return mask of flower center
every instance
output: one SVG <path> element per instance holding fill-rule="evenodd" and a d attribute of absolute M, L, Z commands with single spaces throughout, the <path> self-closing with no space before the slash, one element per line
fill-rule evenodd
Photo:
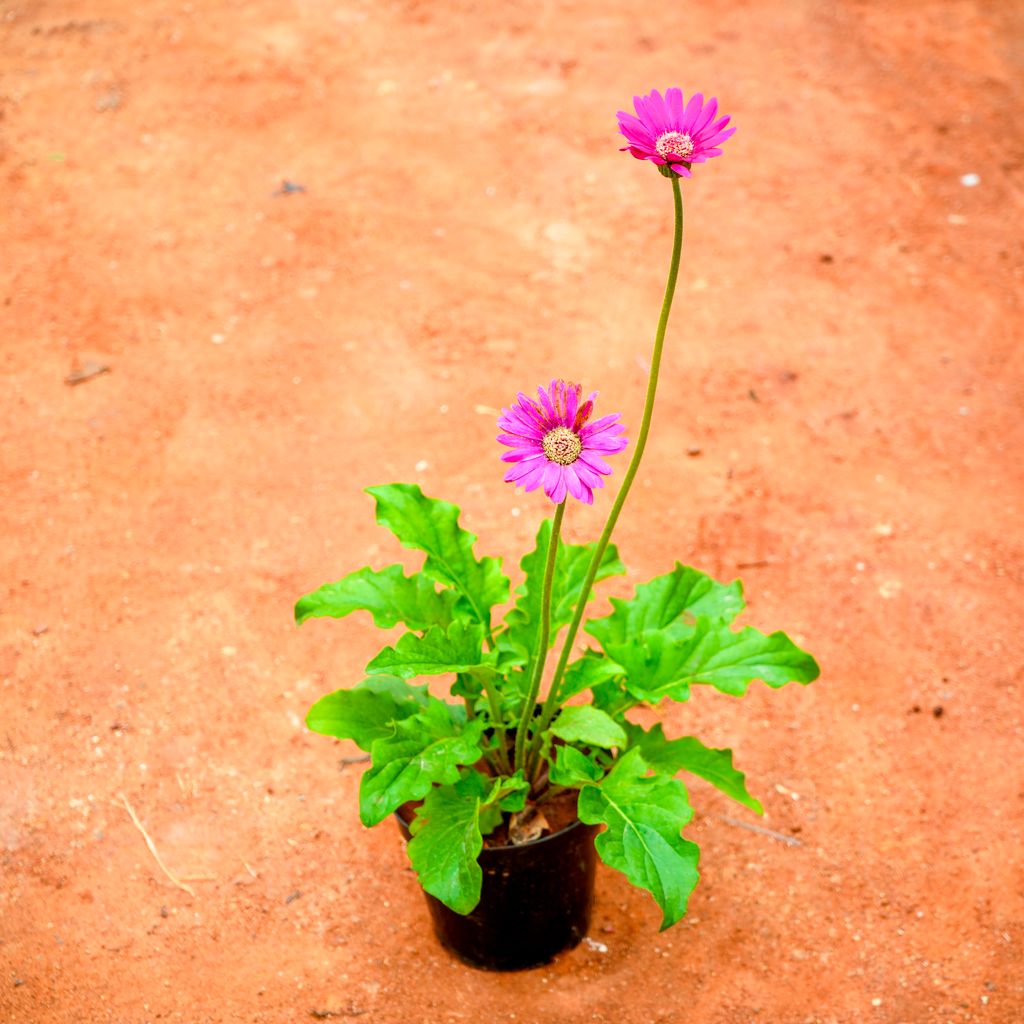
<path fill-rule="evenodd" d="M 676 131 L 668 131 L 661 134 L 657 140 L 655 148 L 659 156 L 666 159 L 672 157 L 685 162 L 694 152 L 694 145 L 690 135 Z"/>
<path fill-rule="evenodd" d="M 549 431 L 542 440 L 543 451 L 548 460 L 564 466 L 570 465 L 576 461 L 582 450 L 582 442 L 578 435 L 567 427 L 559 426 Z"/>

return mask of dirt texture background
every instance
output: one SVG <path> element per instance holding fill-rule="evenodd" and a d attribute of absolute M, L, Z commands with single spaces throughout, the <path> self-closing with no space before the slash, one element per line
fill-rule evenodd
<path fill-rule="evenodd" d="M 1010 1024 L 1024 1019 L 1024 732 L 1022 728 L 1022 269 L 1024 17 L 1017 2 L 488 3 L 338 0 L 167 3 L 0 1 L 2 477 L 0 675 L 0 1020 L 20 1022 L 478 1022 Z M 651 445 L 616 538 L 631 573 L 601 591 L 621 594 L 680 560 L 747 584 L 747 624 L 785 629 L 820 658 L 821 681 L 735 700 L 707 691 L 664 713 L 667 729 L 730 748 L 769 812 L 759 820 L 698 781 L 691 786 L 704 873 L 684 923 L 661 935 L 654 901 L 602 867 L 590 942 L 533 973 L 497 977 L 460 966 L 438 948 L 396 830 L 358 825 L 354 747 L 305 732 L 301 719 L 315 697 L 356 680 L 380 641 L 366 617 L 292 625 L 296 597 L 365 563 L 416 562 L 376 525 L 365 486 L 400 479 L 463 506 L 463 521 L 514 575 L 547 502 L 502 483 L 494 409 L 556 375 L 580 380 L 636 430 L 671 238 L 671 189 L 652 167 L 619 153 L 614 116 L 636 93 L 674 84 L 716 95 L 740 131 L 684 185 L 688 232 Z M 610 500 L 606 491 L 593 511 L 573 506 L 565 530 L 574 541 L 594 536 Z M 195 895 L 167 880 L 127 811 L 130 805 L 167 866 Z M 110 371 L 71 386 L 64 379 L 91 361 Z"/>

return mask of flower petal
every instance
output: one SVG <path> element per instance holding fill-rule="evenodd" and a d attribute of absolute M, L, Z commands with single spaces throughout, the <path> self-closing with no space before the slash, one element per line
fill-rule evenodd
<path fill-rule="evenodd" d="M 564 421 L 563 425 L 571 428 L 574 423 L 578 407 L 579 395 L 580 393 L 578 387 L 572 387 L 567 389 Z"/>
<path fill-rule="evenodd" d="M 666 90 L 665 98 L 668 111 L 668 118 L 670 126 L 676 130 L 682 130 L 681 126 L 683 121 L 683 95 L 681 89 L 674 87 Z"/>
<path fill-rule="evenodd" d="M 554 462 L 549 462 L 544 472 L 543 482 L 545 492 L 549 498 L 557 504 L 564 500 L 567 492 L 567 486 L 564 477 L 564 467 Z"/>
<path fill-rule="evenodd" d="M 567 485 L 568 493 L 578 500 L 584 501 L 587 490 L 582 483 L 575 470 L 573 465 L 569 465 L 564 468 L 563 477 Z"/>
<path fill-rule="evenodd" d="M 681 131 L 689 133 L 693 125 L 699 117 L 703 103 L 703 95 L 700 93 L 696 93 L 691 98 L 683 114 Z"/>
<path fill-rule="evenodd" d="M 513 410 L 507 418 L 505 422 L 499 421 L 499 427 L 523 437 L 541 440 L 546 432 L 545 428 L 534 419 L 528 416 L 525 412 Z"/>
<path fill-rule="evenodd" d="M 545 425 L 550 427 L 557 418 L 553 402 L 552 400 L 556 382 L 552 381 L 549 387 L 551 394 L 545 388 L 538 388 L 538 394 L 542 406 L 546 415 L 546 421 Z"/>
<path fill-rule="evenodd" d="M 719 132 L 699 140 L 699 144 L 702 150 L 708 148 L 716 146 L 730 137 L 735 133 L 735 128 Z"/>
<path fill-rule="evenodd" d="M 583 484 L 590 488 L 594 488 L 603 486 L 603 481 L 600 475 L 592 469 L 581 459 L 577 459 L 575 463 L 570 467 L 575 473 Z"/>
<path fill-rule="evenodd" d="M 655 136 L 662 134 L 667 128 L 664 102 L 659 92 L 655 89 L 647 96 L 633 99 L 642 120 L 647 125 Z"/>
<path fill-rule="evenodd" d="M 513 447 L 536 447 L 541 439 L 534 437 L 528 437 L 518 433 L 503 432 L 495 438 L 501 443 Z"/>
<path fill-rule="evenodd" d="M 514 407 L 510 410 L 510 414 L 514 415 L 518 412 L 525 422 L 534 424 L 539 429 L 544 429 L 545 427 L 543 412 L 536 402 L 520 392 L 517 396 L 519 403 L 518 408 Z"/>
<path fill-rule="evenodd" d="M 589 442 L 585 451 L 589 453 L 593 453 L 601 456 L 615 454 L 627 448 L 628 442 L 626 438 L 607 438 L 603 437 L 597 441 L 593 441 Z"/>
<path fill-rule="evenodd" d="M 656 140 L 646 125 L 636 118 L 619 112 L 619 131 L 630 141 L 637 144 L 653 147 Z"/>
<path fill-rule="evenodd" d="M 542 483 L 546 469 L 549 464 L 546 458 L 533 462 L 531 471 L 519 481 L 527 492 L 533 491 Z"/>
<path fill-rule="evenodd" d="M 717 99 L 713 96 L 703 109 L 701 113 L 692 126 L 692 130 L 691 134 L 698 133 L 712 121 L 717 111 Z"/>
<path fill-rule="evenodd" d="M 580 437 L 585 441 L 594 434 L 616 424 L 620 417 L 620 414 L 614 413 L 599 418 L 587 424 L 578 430 Z"/>
<path fill-rule="evenodd" d="M 528 461 L 539 454 L 543 458 L 543 452 L 532 449 L 517 449 L 501 454 L 501 461 L 509 463 Z"/>
<path fill-rule="evenodd" d="M 506 482 L 514 482 L 522 479 L 530 474 L 539 467 L 543 468 L 547 461 L 542 455 L 539 460 L 536 458 L 526 459 L 511 467 L 506 474 L 504 478 Z"/>
<path fill-rule="evenodd" d="M 612 468 L 596 453 L 587 449 L 584 449 L 577 461 L 582 463 L 595 472 L 602 475 L 610 475 Z"/>

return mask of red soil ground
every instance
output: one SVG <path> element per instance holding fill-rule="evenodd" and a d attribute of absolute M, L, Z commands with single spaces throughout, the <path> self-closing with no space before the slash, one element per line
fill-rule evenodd
<path fill-rule="evenodd" d="M 477 1022 L 1009 1024 L 1024 1019 L 1022 632 L 1021 218 L 1023 199 L 1021 5 L 971 2 L 439 3 L 362 0 L 222 3 L 0 2 L 3 238 L 0 272 L 3 611 L 0 629 L 0 1020 L 22 1022 L 290 1021 Z M 438 948 L 396 830 L 358 825 L 353 748 L 303 731 L 310 701 L 357 679 L 379 640 L 364 618 L 291 625 L 295 597 L 358 566 L 407 556 L 375 524 L 364 486 L 402 479 L 462 505 L 465 524 L 513 570 L 546 505 L 501 483 L 493 409 L 552 375 L 579 379 L 636 425 L 670 240 L 670 189 L 652 168 L 619 153 L 613 113 L 639 91 L 675 83 L 717 94 L 740 131 L 685 187 L 688 238 L 652 444 L 617 537 L 632 574 L 603 593 L 623 592 L 681 559 L 747 584 L 749 624 L 786 629 L 821 659 L 821 682 L 733 700 L 707 691 L 665 714 L 667 726 L 731 748 L 769 811 L 760 821 L 698 781 L 692 788 L 704 873 L 683 925 L 660 935 L 655 904 L 608 869 L 599 876 L 594 940 L 534 973 L 497 977 L 461 967 Z M 592 537 L 607 503 L 571 510 L 569 536 Z M 167 866 L 194 894 L 169 882 L 128 813 L 130 805 Z M 64 378 L 91 360 L 110 371 L 71 387 Z M 755 823 L 793 839 L 789 844 L 742 826 Z"/>

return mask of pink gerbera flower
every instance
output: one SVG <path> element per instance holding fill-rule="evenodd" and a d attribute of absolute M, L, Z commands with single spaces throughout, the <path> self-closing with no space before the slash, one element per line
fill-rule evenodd
<path fill-rule="evenodd" d="M 502 455 L 502 461 L 516 463 L 503 478 L 531 491 L 542 485 L 547 496 L 558 505 L 568 494 L 588 504 L 593 504 L 593 490 L 604 486 L 602 476 L 610 474 L 611 469 L 602 456 L 618 452 L 627 446 L 627 439 L 620 436 L 625 428 L 617 422 L 620 414 L 611 414 L 588 423 L 597 391 L 580 405 L 581 386 L 557 379 L 546 389 L 538 388 L 539 403 L 520 392 L 513 407 L 503 409 L 497 425 L 504 432 L 496 439 L 513 449 Z"/>
<path fill-rule="evenodd" d="M 730 137 L 736 129 L 726 127 L 731 118 L 727 116 L 717 120 L 717 99 L 713 97 L 705 104 L 702 93 L 695 94 L 684 107 L 682 90 L 670 87 L 663 98 L 657 89 L 642 97 L 633 97 L 637 117 L 618 111 L 619 132 L 631 143 L 622 150 L 627 150 L 637 159 L 648 160 L 681 176 L 690 177 L 690 166 L 721 154 L 720 144 Z"/>

